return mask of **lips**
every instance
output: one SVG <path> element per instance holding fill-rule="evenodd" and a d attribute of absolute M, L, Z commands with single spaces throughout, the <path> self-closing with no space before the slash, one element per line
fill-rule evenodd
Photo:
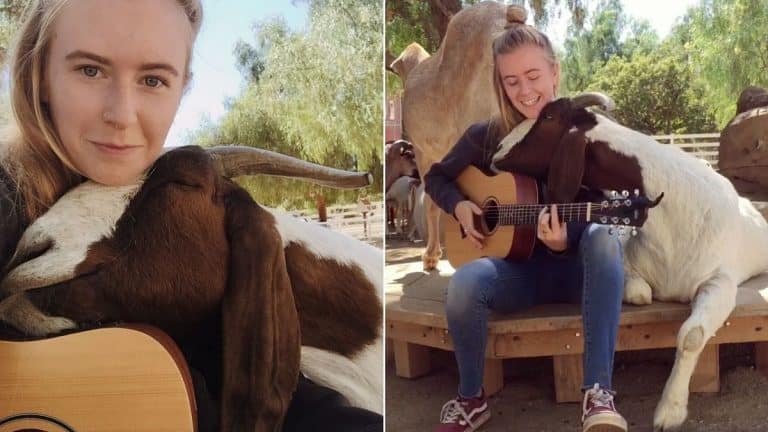
<path fill-rule="evenodd" d="M 525 100 L 521 100 L 520 103 L 525 106 L 533 106 L 537 103 L 538 103 L 541 98 L 540 94 L 539 96 L 535 96 L 531 98 Z"/>
<path fill-rule="evenodd" d="M 139 148 L 141 146 L 134 146 L 107 142 L 89 141 L 94 145 L 102 151 L 111 154 L 125 154 L 130 152 L 135 149 Z"/>

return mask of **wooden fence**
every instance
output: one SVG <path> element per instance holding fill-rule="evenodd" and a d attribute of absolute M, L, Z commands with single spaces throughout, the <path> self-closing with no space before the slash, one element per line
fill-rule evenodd
<path fill-rule="evenodd" d="M 380 248 L 383 248 L 384 218 L 384 205 L 382 201 L 369 204 L 352 204 L 331 206 L 327 207 L 327 220 L 319 223 L 317 209 L 310 209 L 288 212 L 292 215 L 319 224 L 336 231 L 342 232 Z"/>
<path fill-rule="evenodd" d="M 653 138 L 664 144 L 671 144 L 679 147 L 695 156 L 708 162 L 713 168 L 717 170 L 718 166 L 719 133 L 700 133 L 698 134 L 682 134 L 654 135 Z"/>

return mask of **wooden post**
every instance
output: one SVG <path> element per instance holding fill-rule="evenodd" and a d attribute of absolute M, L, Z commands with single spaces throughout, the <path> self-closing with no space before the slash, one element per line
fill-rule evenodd
<path fill-rule="evenodd" d="M 768 342 L 755 342 L 755 348 L 756 370 L 767 376 L 768 376 Z"/>
<path fill-rule="evenodd" d="M 582 354 L 574 354 L 572 355 L 561 355 L 553 356 L 553 365 L 556 401 L 559 403 L 566 402 L 580 402 L 583 398 L 581 387 L 584 380 Z"/>
<path fill-rule="evenodd" d="M 486 358 L 484 364 L 483 386 L 486 397 L 497 393 L 502 389 L 504 384 L 503 369 L 503 359 L 490 359 Z"/>
<path fill-rule="evenodd" d="M 327 222 L 327 211 L 326 202 L 323 194 L 319 192 L 316 196 L 316 202 L 318 210 L 318 220 L 321 222 Z"/>
<path fill-rule="evenodd" d="M 394 340 L 393 342 L 395 358 L 396 375 L 400 377 L 409 378 L 416 378 L 427 374 L 431 370 L 430 359 L 430 348 L 428 347 L 409 343 L 404 341 Z"/>
<path fill-rule="evenodd" d="M 700 354 L 696 368 L 692 376 L 689 388 L 691 392 L 715 393 L 719 391 L 719 344 L 707 344 Z"/>

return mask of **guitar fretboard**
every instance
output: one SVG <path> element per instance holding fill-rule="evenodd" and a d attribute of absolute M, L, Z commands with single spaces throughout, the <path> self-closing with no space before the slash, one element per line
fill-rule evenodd
<path fill-rule="evenodd" d="M 497 217 L 498 225 L 528 225 L 537 223 L 539 214 L 544 207 L 550 208 L 550 205 L 536 204 L 508 204 L 486 209 L 484 211 L 486 218 L 492 218 Z M 571 203 L 567 204 L 558 204 L 557 209 L 558 217 L 561 222 L 589 222 L 591 218 L 592 203 Z"/>

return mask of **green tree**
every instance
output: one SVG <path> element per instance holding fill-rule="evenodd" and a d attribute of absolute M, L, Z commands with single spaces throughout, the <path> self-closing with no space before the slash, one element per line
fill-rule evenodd
<path fill-rule="evenodd" d="M 342 169 L 358 169 L 372 172 L 376 181 L 370 190 L 381 191 L 382 165 L 381 159 L 382 115 L 382 68 L 381 9 L 378 0 L 315 0 L 310 3 L 309 28 L 303 33 L 292 32 L 282 20 L 265 21 L 256 25 L 256 43 L 248 49 L 241 44 L 241 51 L 251 53 L 243 57 L 237 56 L 241 70 L 250 83 L 247 89 L 230 103 L 229 110 L 218 125 L 208 125 L 195 133 L 193 141 L 199 144 L 230 142 L 266 148 Z M 317 190 L 301 182 L 261 178 L 256 181 L 247 182 L 258 199 L 265 204 L 295 207 L 310 202 Z M 357 195 L 357 191 L 342 193 L 326 188 L 328 201 L 348 200 Z M 248 55 L 255 53 L 264 66 L 255 80 L 251 69 Z"/>
<path fill-rule="evenodd" d="M 585 29 L 574 26 L 570 28 L 568 37 L 565 42 L 565 55 L 562 60 L 563 77 L 561 81 L 564 88 L 564 93 L 577 93 L 583 91 L 592 80 L 597 71 L 604 66 L 609 59 L 617 57 L 630 58 L 635 51 L 648 52 L 658 46 L 658 37 L 647 22 L 636 20 L 626 15 L 620 0 L 602 0 L 596 8 L 597 13 L 591 17 Z"/>
<path fill-rule="evenodd" d="M 749 0 L 701 0 L 700 6 L 689 9 L 685 22 L 681 26 L 680 32 L 689 34 L 681 48 L 695 66 L 695 73 L 704 83 L 706 90 L 705 99 L 707 104 L 715 109 L 718 126 L 722 127 L 734 116 L 736 102 L 741 91 L 750 84 L 768 87 L 768 20 L 768 2 Z"/>
<path fill-rule="evenodd" d="M 10 42 L 19 23 L 18 22 L 25 6 L 26 2 L 22 0 L 2 0 L 0 3 L 0 66 L 2 66 L 5 61 L 8 51 Z"/>
<path fill-rule="evenodd" d="M 694 83 L 692 70 L 688 64 L 679 62 L 676 57 L 657 52 L 651 53 L 638 52 L 629 59 L 618 56 L 613 57 L 601 68 L 587 88 L 608 94 L 616 101 L 617 109 L 613 114 L 619 122 L 630 128 L 649 134 L 715 132 L 716 128 L 712 111 L 703 103 L 703 89 Z"/>

